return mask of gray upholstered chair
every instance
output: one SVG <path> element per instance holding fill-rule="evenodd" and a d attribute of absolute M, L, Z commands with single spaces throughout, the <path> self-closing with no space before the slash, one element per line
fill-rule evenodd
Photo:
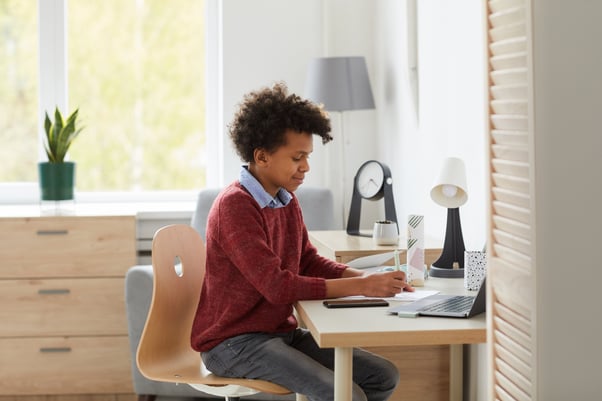
<path fill-rule="evenodd" d="M 308 230 L 334 230 L 334 206 L 333 195 L 330 189 L 314 187 L 305 187 L 301 186 L 295 193 L 298 199 L 303 212 L 304 221 Z M 205 238 L 206 224 L 207 218 L 210 208 L 221 189 L 205 189 L 199 193 L 195 210 L 192 217 L 191 225 L 200 233 L 204 241 Z"/>
<path fill-rule="evenodd" d="M 219 399 L 219 397 L 203 394 L 189 386 L 149 380 L 142 376 L 136 365 L 136 353 L 151 302 L 153 287 L 153 271 L 151 265 L 138 265 L 129 269 L 126 275 L 125 288 L 126 306 L 132 367 L 132 376 L 134 389 L 140 401 L 147 400 L 162 399 L 172 401 L 194 398 L 211 399 Z M 334 205 L 332 192 L 328 189 L 311 187 L 301 187 L 296 191 L 303 213 L 305 222 L 308 230 L 333 230 L 338 228 L 334 226 Z M 206 220 L 209 210 L 220 189 L 206 189 L 199 193 L 196 209 L 193 214 L 191 224 L 201 235 L 204 240 Z M 244 398 L 250 400 L 295 400 L 294 394 L 278 396 L 261 392 Z"/>

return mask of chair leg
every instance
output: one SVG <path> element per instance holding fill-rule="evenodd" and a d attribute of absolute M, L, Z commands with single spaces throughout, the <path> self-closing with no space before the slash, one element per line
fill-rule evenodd
<path fill-rule="evenodd" d="M 157 396 L 155 395 L 138 395 L 138 401 L 155 401 L 155 400 Z"/>
<path fill-rule="evenodd" d="M 225 396 L 225 401 L 239 401 L 240 399 L 240 397 L 231 397 Z"/>

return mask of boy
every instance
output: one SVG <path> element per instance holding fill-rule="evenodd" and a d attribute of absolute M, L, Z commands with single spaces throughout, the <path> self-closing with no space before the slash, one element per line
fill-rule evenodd
<path fill-rule="evenodd" d="M 313 150 L 313 134 L 320 136 L 324 144 L 331 140 L 329 119 L 321 108 L 293 94 L 289 95 L 285 84 L 278 84 L 246 95 L 230 127 L 230 136 L 241 159 L 248 164 L 241 168 L 240 179 L 226 187 L 215 200 L 208 217 L 206 237 L 206 274 L 191 337 L 193 348 L 199 352 L 208 369 L 221 376 L 264 379 L 281 385 L 314 401 L 331 400 L 334 394 L 334 350 L 318 348 L 308 331 L 298 328 L 292 305 L 298 300 L 331 298 L 352 295 L 388 297 L 405 290 L 414 291 L 405 281 L 404 272 L 390 272 L 366 275 L 362 272 L 319 256 L 310 241 L 294 191 L 302 184 L 309 167 L 308 159 Z M 388 361 L 357 348 L 353 355 L 353 401 L 385 401 L 394 390 L 399 378 L 395 366 Z"/>

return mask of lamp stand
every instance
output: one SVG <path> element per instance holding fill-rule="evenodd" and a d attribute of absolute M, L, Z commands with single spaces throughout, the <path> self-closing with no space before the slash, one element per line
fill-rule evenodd
<path fill-rule="evenodd" d="M 341 183 L 341 197 L 342 227 L 345 227 L 346 207 L 345 209 L 346 201 L 345 197 L 346 195 L 347 178 L 346 169 L 346 156 L 344 128 L 344 118 L 343 111 L 338 113 L 339 117 L 339 121 L 341 137 L 341 155 L 340 159 Z"/>
<path fill-rule="evenodd" d="M 429 275 L 433 277 L 450 278 L 464 278 L 464 254 L 465 248 L 460 221 L 459 208 L 448 208 L 447 223 L 445 239 L 442 253 L 438 260 L 431 265 Z"/>

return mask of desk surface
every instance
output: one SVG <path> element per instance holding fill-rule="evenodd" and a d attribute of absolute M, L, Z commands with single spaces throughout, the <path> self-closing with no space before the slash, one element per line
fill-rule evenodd
<path fill-rule="evenodd" d="M 336 230 L 332 231 L 310 231 L 309 236 L 312 243 L 318 250 L 321 255 L 343 263 L 358 257 L 372 255 L 391 251 L 395 249 L 407 249 L 406 244 L 407 240 L 405 236 L 401 235 L 397 245 L 376 245 L 371 237 L 353 236 L 348 234 L 343 230 Z M 425 237 L 425 263 L 430 264 L 440 256 L 443 241 L 429 237 Z"/>
<path fill-rule="evenodd" d="M 410 318 L 402 318 L 385 313 L 389 307 L 353 308 L 327 309 L 322 305 L 322 301 L 299 301 L 296 306 L 297 311 L 304 324 L 311 332 L 320 347 L 368 347 L 410 345 L 468 344 L 477 343 L 482 343 L 486 341 L 486 313 L 481 314 L 469 319 L 424 317 Z M 463 289 L 463 279 L 428 278 L 425 286 L 419 289 L 436 289 L 443 293 L 476 295 L 476 291 L 470 292 Z M 391 306 L 398 302 L 390 301 Z"/>

